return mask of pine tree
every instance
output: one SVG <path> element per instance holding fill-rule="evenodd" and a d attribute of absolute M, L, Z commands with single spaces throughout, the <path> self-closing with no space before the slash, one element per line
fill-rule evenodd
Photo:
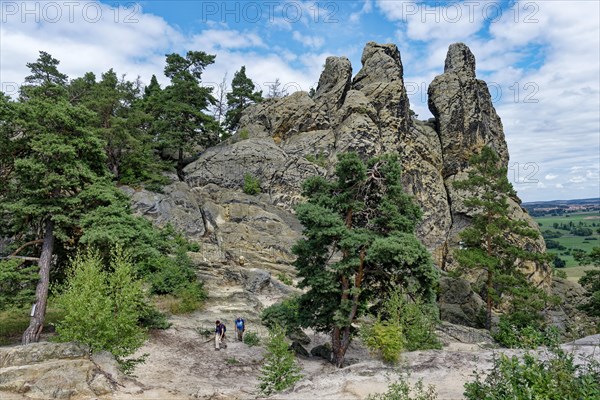
<path fill-rule="evenodd" d="M 175 156 L 177 173 L 180 179 L 184 180 L 183 171 L 184 167 L 195 159 L 193 154 L 189 159 L 185 157 L 186 153 L 193 153 L 198 146 L 208 147 L 217 143 L 218 135 L 217 123 L 213 117 L 205 113 L 216 101 L 212 95 L 212 88 L 200 86 L 202 73 L 206 67 L 214 62 L 215 56 L 201 51 L 189 51 L 185 57 L 175 53 L 167 55 L 166 61 L 165 74 L 171 80 L 171 84 L 161 91 L 154 87 L 154 95 L 159 96 L 151 102 L 155 118 L 153 130 L 160 144 L 166 152 L 175 151 Z"/>
<path fill-rule="evenodd" d="M 239 125 L 243 110 L 251 104 L 262 101 L 262 91 L 255 91 L 255 86 L 251 79 L 246 76 L 246 69 L 243 65 L 240 70 L 235 73 L 231 85 L 231 92 L 227 94 L 228 110 L 225 117 L 225 124 L 231 131 L 235 131 Z"/>
<path fill-rule="evenodd" d="M 265 357 L 265 362 L 261 370 L 259 389 L 263 394 L 267 395 L 284 390 L 292 385 L 302 378 L 301 369 L 294 354 L 289 348 L 285 340 L 285 330 L 279 326 L 274 326 L 269 333 L 269 341 L 267 344 L 267 353 Z"/>
<path fill-rule="evenodd" d="M 299 323 L 305 327 L 312 327 L 321 332 L 331 332 L 334 363 L 340 368 L 353 334 L 353 325 L 365 311 L 369 303 L 383 297 L 391 289 L 402 286 L 411 295 L 429 303 L 434 303 L 437 271 L 433 266 L 428 252 L 414 235 L 414 229 L 421 216 L 421 210 L 403 190 L 400 180 L 401 172 L 397 159 L 392 156 L 373 158 L 365 165 L 355 153 L 341 154 L 336 169 L 336 181 L 330 182 L 320 177 L 309 178 L 303 185 L 303 194 L 309 201 L 296 207 L 297 215 L 304 228 L 304 237 L 292 249 L 297 258 L 295 266 L 301 279 L 300 287 L 308 289 L 299 299 Z"/>
<path fill-rule="evenodd" d="M 89 128 L 93 114 L 85 108 L 73 105 L 68 101 L 67 90 L 63 85 L 67 78 L 57 70 L 58 61 L 42 51 L 38 62 L 29 64 L 33 74 L 25 79 L 33 84 L 23 88 L 24 94 L 22 102 L 17 104 L 15 122 L 18 126 L 23 143 L 21 153 L 4 155 L 3 165 L 10 165 L 10 175 L 8 181 L 8 189 L 0 205 L 2 214 L 8 216 L 11 232 L 33 232 L 35 237 L 25 245 L 42 244 L 42 251 L 38 259 L 39 281 L 36 290 L 36 299 L 30 323 L 22 338 L 24 344 L 38 340 L 43 327 L 48 295 L 50 265 L 54 254 L 56 237 L 65 242 L 70 238 L 70 231 L 83 212 L 78 196 L 99 177 L 106 175 L 104 145 Z"/>
<path fill-rule="evenodd" d="M 473 213 L 471 226 L 460 233 L 465 248 L 457 251 L 457 260 L 463 269 L 482 271 L 486 274 L 485 292 L 486 308 L 486 329 L 491 328 L 493 306 L 499 301 L 502 294 L 511 292 L 515 296 L 520 289 L 533 290 L 518 269 L 517 261 L 531 260 L 536 261 L 544 261 L 547 257 L 526 250 L 516 245 L 516 239 L 536 239 L 539 235 L 538 231 L 530 227 L 525 220 L 511 220 L 508 199 L 517 196 L 507 177 L 507 171 L 496 152 L 485 145 L 480 153 L 473 156 L 470 161 L 470 168 L 466 179 L 454 182 L 455 189 L 468 191 L 471 195 L 465 199 L 464 204 Z"/>

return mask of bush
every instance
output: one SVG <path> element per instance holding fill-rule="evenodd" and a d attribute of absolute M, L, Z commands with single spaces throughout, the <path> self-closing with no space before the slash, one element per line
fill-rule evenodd
<path fill-rule="evenodd" d="M 555 327 L 549 327 L 542 330 L 539 326 L 529 325 L 522 327 L 512 324 L 510 320 L 503 315 L 500 319 L 498 330 L 493 336 L 496 341 L 506 347 L 512 348 L 533 349 L 540 346 L 553 346 L 559 344 L 560 335 L 558 331 Z"/>
<path fill-rule="evenodd" d="M 289 286 L 293 286 L 293 282 L 291 278 L 287 275 L 283 273 L 280 273 L 277 275 L 277 279 L 283 283 Z"/>
<path fill-rule="evenodd" d="M 420 378 L 414 385 L 410 385 L 407 381 L 407 377 L 401 375 L 396 382 L 389 385 L 386 392 L 379 394 L 369 395 L 366 400 L 434 400 L 438 398 L 434 387 L 430 384 L 425 391 L 422 380 Z"/>
<path fill-rule="evenodd" d="M 464 395 L 469 400 L 539 399 L 584 400 L 600 399 L 600 364 L 594 360 L 588 360 L 585 364 L 575 365 L 573 355 L 565 352 L 558 347 L 552 347 L 546 361 L 529 353 L 525 354 L 522 362 L 515 356 L 509 358 L 502 353 L 499 358 L 495 358 L 492 369 L 484 379 L 482 374 L 475 370 L 475 381 L 466 383 Z"/>
<path fill-rule="evenodd" d="M 140 312 L 139 324 L 144 327 L 150 329 L 167 329 L 172 325 L 168 321 L 166 315 L 157 310 L 154 306 L 147 304 L 142 304 Z"/>
<path fill-rule="evenodd" d="M 437 319 L 434 306 L 425 304 L 421 302 L 409 302 L 401 290 L 396 290 L 383 302 L 375 323 L 371 325 L 367 324 L 362 325 L 360 334 L 363 341 L 372 351 L 379 353 L 386 362 L 397 362 L 401 351 L 405 349 L 409 351 L 441 348 L 441 344 L 435 335 L 435 328 Z"/>
<path fill-rule="evenodd" d="M 250 195 L 255 195 L 261 193 L 260 180 L 257 178 L 249 174 L 245 174 L 244 177 L 243 193 Z"/>
<path fill-rule="evenodd" d="M 261 370 L 261 374 L 258 378 L 260 382 L 258 388 L 262 394 L 269 395 L 273 393 L 278 392 L 290 387 L 302 378 L 301 369 L 296 360 L 294 353 L 288 349 L 288 345 L 285 340 L 285 331 L 281 326 L 276 326 L 269 331 L 269 341 L 267 344 L 267 352 L 265 358 L 265 362 Z"/>
<path fill-rule="evenodd" d="M 398 362 L 400 354 L 404 347 L 404 343 L 405 339 L 402 332 L 401 327 L 398 323 L 387 321 L 381 321 L 379 318 L 374 324 L 361 327 L 360 334 L 362 341 L 371 351 L 378 352 L 383 360 L 389 362 L 394 363 Z"/>
<path fill-rule="evenodd" d="M 251 347 L 256 346 L 260 344 L 260 338 L 257 333 L 253 332 L 248 332 L 244 334 L 243 340 L 244 344 L 245 344 Z"/>
<path fill-rule="evenodd" d="M 65 311 L 64 319 L 56 324 L 57 341 L 75 341 L 88 345 L 92 352 L 105 350 L 120 358 L 131 354 L 141 346 L 145 339 L 145 332 L 139 325 L 141 306 L 145 301 L 141 283 L 133 278 L 134 269 L 129 256 L 117 247 L 112 253 L 110 264 L 111 273 L 104 271 L 99 253 L 89 250 L 85 253 L 77 255 L 72 261 L 67 282 L 62 292 L 56 299 L 56 304 Z"/>
<path fill-rule="evenodd" d="M 239 133 L 239 139 L 242 140 L 247 140 L 249 137 L 249 131 L 246 129 L 241 129 Z"/>
<path fill-rule="evenodd" d="M 155 294 L 174 294 L 182 290 L 183 288 L 196 281 L 196 277 L 194 272 L 191 267 L 191 262 L 186 253 L 186 248 L 179 247 L 175 258 L 164 256 L 157 257 L 154 261 L 153 266 L 155 271 L 151 276 L 150 280 L 151 284 L 151 292 Z"/>

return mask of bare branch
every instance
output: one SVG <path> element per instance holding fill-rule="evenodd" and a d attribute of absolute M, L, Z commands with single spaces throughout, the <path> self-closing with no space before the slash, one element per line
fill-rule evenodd
<path fill-rule="evenodd" d="M 44 240 L 40 239 L 38 240 L 34 240 L 26 243 L 21 246 L 10 255 L 10 257 L 12 257 L 16 256 L 25 248 L 31 245 L 38 244 L 42 244 Z"/>
<path fill-rule="evenodd" d="M 11 256 L 1 257 L 0 256 L 0 260 L 5 259 L 18 259 L 26 261 L 39 261 L 39 258 L 33 257 L 20 256 L 16 256 L 10 255 Z"/>

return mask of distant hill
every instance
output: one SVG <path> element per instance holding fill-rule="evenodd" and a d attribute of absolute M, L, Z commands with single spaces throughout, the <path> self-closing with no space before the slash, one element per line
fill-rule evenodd
<path fill-rule="evenodd" d="M 587 199 L 559 200 L 546 201 L 528 202 L 522 203 L 522 206 L 533 216 L 540 216 L 550 214 L 561 214 L 571 212 L 591 212 L 596 211 L 600 212 L 600 198 L 589 198 Z"/>

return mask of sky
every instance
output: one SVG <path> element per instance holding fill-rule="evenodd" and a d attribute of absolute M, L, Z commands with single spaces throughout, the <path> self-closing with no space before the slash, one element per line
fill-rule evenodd
<path fill-rule="evenodd" d="M 40 50 L 48 52 L 60 61 L 60 70 L 73 78 L 92 70 L 97 76 L 111 68 L 133 80 L 139 77 L 146 84 L 155 73 L 163 85 L 169 83 L 162 73 L 166 54 L 199 50 L 216 55 L 216 62 L 205 70 L 202 84 L 215 87 L 225 76 L 229 80 L 243 64 L 249 76 L 265 94 L 277 78 L 290 93 L 315 87 L 327 56 L 347 56 L 352 63 L 354 75 L 359 71 L 362 49 L 368 41 L 397 44 L 401 52 L 405 83 L 413 109 L 422 120 L 432 117 L 427 106 L 427 87 L 434 77 L 442 73 L 448 45 L 462 41 L 470 47 L 477 60 L 477 77 L 487 81 L 495 107 L 502 120 L 511 157 L 508 175 L 520 197 L 527 201 L 600 197 L 600 2 L 575 0 L 516 1 L 496 0 L 451 1 L 354 0 L 192 1 L 89 2 L 85 1 L 0 1 L 0 91 L 13 95 L 29 72 L 25 63 L 35 61 Z"/>

